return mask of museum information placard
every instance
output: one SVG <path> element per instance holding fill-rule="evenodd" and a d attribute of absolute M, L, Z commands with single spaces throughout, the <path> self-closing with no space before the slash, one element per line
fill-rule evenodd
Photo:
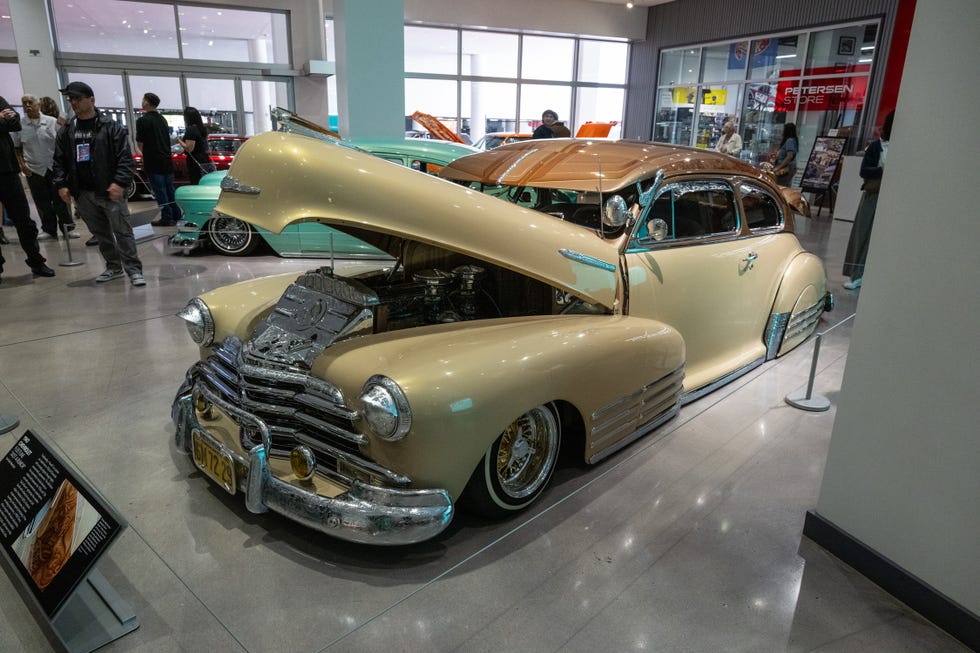
<path fill-rule="evenodd" d="M 76 473 L 36 435 L 28 430 L 0 462 L 0 544 L 15 571 L 19 572 L 26 586 L 49 618 L 53 617 L 103 553 L 121 532 L 124 525 L 113 509 Z"/>

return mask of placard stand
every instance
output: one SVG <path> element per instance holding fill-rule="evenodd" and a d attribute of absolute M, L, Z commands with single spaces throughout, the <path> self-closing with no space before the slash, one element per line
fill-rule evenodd
<path fill-rule="evenodd" d="M 19 425 L 19 418 L 12 414 L 0 413 L 0 434 L 6 433 L 18 427 Z"/>
<path fill-rule="evenodd" d="M 0 563 L 53 644 L 71 653 L 89 653 L 139 628 L 139 621 L 134 612 L 97 569 L 98 561 L 125 528 L 126 523 L 109 502 L 96 490 L 58 449 L 28 429 L 0 461 Z"/>
<path fill-rule="evenodd" d="M 56 634 L 69 653 L 89 653 L 125 635 L 139 627 L 140 623 L 131 606 L 125 602 L 97 569 L 93 569 L 85 580 L 79 585 L 51 623 Z"/>

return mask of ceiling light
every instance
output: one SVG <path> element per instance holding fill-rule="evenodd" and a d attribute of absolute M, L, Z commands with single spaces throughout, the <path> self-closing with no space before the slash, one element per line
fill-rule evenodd
<path fill-rule="evenodd" d="M 634 3 L 632 2 L 626 2 L 626 7 L 627 9 L 631 9 L 634 7 Z"/>

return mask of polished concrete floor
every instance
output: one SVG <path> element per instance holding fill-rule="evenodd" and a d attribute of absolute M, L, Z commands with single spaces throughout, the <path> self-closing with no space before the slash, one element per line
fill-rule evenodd
<path fill-rule="evenodd" d="M 351 545 L 295 526 L 274 514 L 254 516 L 235 498 L 208 482 L 174 446 L 169 402 L 197 351 L 175 313 L 196 293 L 239 280 L 312 267 L 311 262 L 267 255 L 235 259 L 208 253 L 186 257 L 164 253 L 166 228 L 139 244 L 148 286 L 134 289 L 125 279 L 97 285 L 93 279 L 103 268 L 97 251 L 72 240 L 73 257 L 85 265 L 64 268 L 65 243 L 43 244 L 56 278 L 33 280 L 16 245 L 3 247 L 8 263 L 0 290 L 0 412 L 18 415 L 22 427 L 0 438 L 0 455 L 28 428 L 53 441 L 122 514 L 130 526 L 100 564 L 100 570 L 139 617 L 140 629 L 106 646 L 106 651 L 752 651 L 959 651 L 965 648 L 800 534 L 806 510 L 815 508 L 849 344 L 850 321 L 824 337 L 814 388 L 833 402 L 829 412 L 807 413 L 787 406 L 784 396 L 805 386 L 813 348 L 810 343 L 688 406 L 666 427 L 593 467 L 566 463 L 534 510 L 505 522 L 491 523 L 460 513 L 445 533 L 431 542 L 394 550 Z M 806 223 L 800 240 L 824 257 L 839 306 L 819 327 L 825 331 L 855 311 L 858 292 L 841 290 L 840 262 L 849 226 L 824 214 Z M 49 651 L 45 635 L 0 573 L 0 651 Z"/>

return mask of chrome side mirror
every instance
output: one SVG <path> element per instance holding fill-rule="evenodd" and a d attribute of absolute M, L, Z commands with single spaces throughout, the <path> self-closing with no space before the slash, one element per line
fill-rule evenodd
<path fill-rule="evenodd" d="M 668 226 L 665 220 L 658 218 L 654 218 L 647 223 L 647 228 L 649 236 L 656 241 L 662 241 L 668 236 Z"/>
<path fill-rule="evenodd" d="M 602 222 L 605 227 L 615 229 L 623 226 L 627 221 L 631 214 L 625 200 L 620 195 L 613 195 L 606 200 L 602 217 Z"/>

